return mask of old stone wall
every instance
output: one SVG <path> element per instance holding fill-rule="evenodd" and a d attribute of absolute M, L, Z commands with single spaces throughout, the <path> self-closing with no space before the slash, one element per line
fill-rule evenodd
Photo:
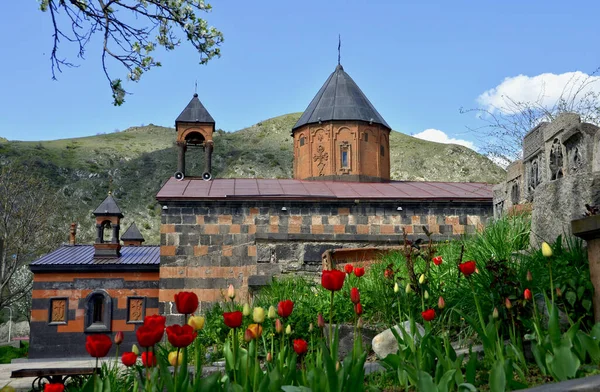
<path fill-rule="evenodd" d="M 509 166 L 506 181 L 494 187 L 494 214 L 496 218 L 502 214 L 520 210 L 525 204 L 530 203 L 532 210 L 532 228 L 531 243 L 536 246 L 542 241 L 552 242 L 560 235 L 571 235 L 570 221 L 583 217 L 586 210 L 584 204 L 595 205 L 600 204 L 600 129 L 592 124 L 582 123 L 578 114 L 563 113 L 550 123 L 542 123 L 530 131 L 523 140 L 523 159 L 514 163 Z"/>
<path fill-rule="evenodd" d="M 76 357 L 89 357 L 85 349 L 85 332 L 89 326 L 86 322 L 86 312 L 89 308 L 88 297 L 91 293 L 100 292 L 105 293 L 109 299 L 105 304 L 108 308 L 106 314 L 110 319 L 108 330 L 103 332 L 112 337 L 117 331 L 130 332 L 125 334 L 125 348 L 136 342 L 134 331 L 137 326 L 141 325 L 144 316 L 158 313 L 158 270 L 154 272 L 51 272 L 47 273 L 35 272 L 34 277 L 32 295 L 31 326 L 29 358 L 58 358 L 63 356 Z"/>
<path fill-rule="evenodd" d="M 379 202 L 351 201 L 295 202 L 275 201 L 230 201 L 166 202 L 162 217 L 161 236 L 160 301 L 165 312 L 169 313 L 174 294 L 183 289 L 195 291 L 200 296 L 202 306 L 221 300 L 228 284 L 234 284 L 242 298 L 248 295 L 251 289 L 268 283 L 272 276 L 287 274 L 314 275 L 321 270 L 321 256 L 327 249 L 395 245 L 400 244 L 403 228 L 413 238 L 424 237 L 423 226 L 433 233 L 434 240 L 445 240 L 482 229 L 492 214 L 492 206 L 485 202 Z"/>

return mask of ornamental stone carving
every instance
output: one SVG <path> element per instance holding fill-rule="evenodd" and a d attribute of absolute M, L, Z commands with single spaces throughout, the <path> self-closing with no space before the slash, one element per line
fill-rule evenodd
<path fill-rule="evenodd" d="M 66 299 L 51 299 L 51 314 L 50 323 L 63 323 L 67 322 L 66 314 Z"/>

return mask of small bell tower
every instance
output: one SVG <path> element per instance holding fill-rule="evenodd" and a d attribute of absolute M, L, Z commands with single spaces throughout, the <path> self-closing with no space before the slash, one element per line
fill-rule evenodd
<path fill-rule="evenodd" d="M 176 120 L 175 124 L 177 135 L 176 143 L 178 148 L 178 168 L 174 178 L 181 181 L 186 175 L 186 168 L 185 155 L 188 148 L 202 148 L 205 152 L 205 168 L 202 174 L 202 178 L 207 181 L 212 179 L 212 165 L 213 135 L 215 128 L 215 121 L 200 101 L 196 92 L 192 99 Z"/>
<path fill-rule="evenodd" d="M 96 219 L 96 227 L 97 233 L 94 245 L 95 250 L 94 257 L 101 258 L 120 257 L 120 250 L 121 248 L 119 235 L 120 225 L 120 220 L 124 216 L 116 203 L 110 191 L 107 197 L 96 209 L 93 213 Z M 105 238 L 108 230 L 112 230 L 112 235 L 109 241 Z"/>

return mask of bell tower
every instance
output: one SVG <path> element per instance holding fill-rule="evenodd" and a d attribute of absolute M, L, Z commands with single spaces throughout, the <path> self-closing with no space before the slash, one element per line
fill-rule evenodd
<path fill-rule="evenodd" d="M 93 213 L 96 219 L 96 229 L 97 233 L 94 245 L 95 250 L 94 255 L 95 258 L 101 258 L 120 257 L 120 250 L 121 248 L 119 235 L 120 227 L 120 220 L 124 216 L 116 203 L 110 191 L 107 197 L 96 209 Z M 112 235 L 110 241 L 105 238 L 108 230 L 112 230 Z"/>
<path fill-rule="evenodd" d="M 205 154 L 205 168 L 202 174 L 202 178 L 207 181 L 212 179 L 212 165 L 213 135 L 215 128 L 215 121 L 200 101 L 196 92 L 189 103 L 175 121 L 175 126 L 177 134 L 176 142 L 178 150 L 178 168 L 174 178 L 181 181 L 186 175 L 186 162 L 185 158 L 188 148 L 200 148 L 204 150 Z"/>

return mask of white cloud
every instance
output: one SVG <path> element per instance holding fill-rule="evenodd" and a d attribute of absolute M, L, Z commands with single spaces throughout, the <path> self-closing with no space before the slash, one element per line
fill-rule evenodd
<path fill-rule="evenodd" d="M 561 97 L 568 100 L 572 98 L 583 98 L 587 92 L 600 93 L 600 76 L 592 76 L 578 71 L 559 74 L 548 73 L 532 76 L 520 75 L 506 78 L 497 86 L 486 91 L 477 98 L 477 102 L 484 108 L 493 113 L 498 111 L 507 114 L 513 114 L 511 102 L 538 103 L 546 108 L 553 108 Z"/>
<path fill-rule="evenodd" d="M 455 144 L 464 146 L 471 149 L 476 150 L 476 149 L 473 143 L 469 141 L 460 139 L 450 138 L 447 134 L 440 130 L 434 129 L 426 129 L 426 130 L 411 136 L 421 139 L 434 142 L 448 144 Z"/>

